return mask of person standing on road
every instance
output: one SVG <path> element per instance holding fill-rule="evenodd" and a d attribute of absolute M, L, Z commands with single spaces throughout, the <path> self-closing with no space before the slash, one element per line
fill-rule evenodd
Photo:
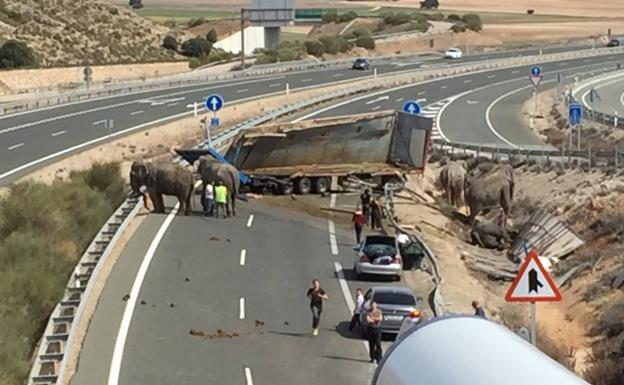
<path fill-rule="evenodd" d="M 369 351 L 370 361 L 378 364 L 382 357 L 381 336 L 381 323 L 383 316 L 381 309 L 378 308 L 377 303 L 373 301 L 369 312 L 367 313 L 366 318 L 367 325 L 366 326 L 367 334 L 369 345 Z"/>
<path fill-rule="evenodd" d="M 223 185 L 223 181 L 219 181 L 214 189 L 215 200 L 216 204 L 216 217 L 219 218 L 220 211 L 224 212 L 223 213 L 223 217 L 225 218 L 227 214 L 227 208 L 226 210 L 227 202 L 227 187 Z"/>
<path fill-rule="evenodd" d="M 214 187 L 212 183 L 208 183 L 205 187 L 202 203 L 203 203 L 204 213 L 207 217 L 208 215 L 212 216 L 214 211 Z"/>
<path fill-rule="evenodd" d="M 478 301 L 474 300 L 476 301 L 472 301 L 472 306 L 475 311 L 474 315 L 477 316 L 484 318 L 487 318 L 485 314 L 485 312 L 481 305 L 480 305 Z"/>
<path fill-rule="evenodd" d="M 356 326 L 360 324 L 360 317 L 362 312 L 362 308 L 364 303 L 364 299 L 363 292 L 361 288 L 357 288 L 356 291 L 356 302 L 355 307 L 353 311 L 353 315 L 349 326 L 349 331 L 352 332 L 355 327 Z"/>
<path fill-rule="evenodd" d="M 382 230 L 382 208 L 380 203 L 378 199 L 373 197 L 371 201 L 371 229 L 376 230 Z"/>
<path fill-rule="evenodd" d="M 358 207 L 354 213 L 352 219 L 352 224 L 353 222 L 356 237 L 356 241 L 357 245 L 359 245 L 361 241 L 361 236 L 363 228 L 366 222 L 365 216 L 364 215 L 362 211 Z"/>
<path fill-rule="evenodd" d="M 314 278 L 312 282 L 312 286 L 307 293 L 307 297 L 310 298 L 310 308 L 312 312 L 313 319 L 312 324 L 312 335 L 317 337 L 319 333 L 318 329 L 320 322 L 321 312 L 322 314 L 323 301 L 328 299 L 328 296 L 324 290 L 320 287 L 320 283 L 319 279 Z"/>
<path fill-rule="evenodd" d="M 360 197 L 362 210 L 365 218 L 365 223 L 368 224 L 370 214 L 371 200 L 370 190 L 369 189 L 365 189 L 363 193 L 362 193 Z"/>

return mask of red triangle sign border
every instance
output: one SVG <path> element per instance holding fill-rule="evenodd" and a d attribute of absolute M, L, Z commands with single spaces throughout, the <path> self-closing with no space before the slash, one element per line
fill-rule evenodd
<path fill-rule="evenodd" d="M 532 249 L 528 254 L 519 269 L 517 274 L 507 292 L 504 299 L 508 302 L 552 302 L 561 300 L 561 294 L 557 286 L 550 275 L 543 266 L 540 261 L 536 252 Z M 531 261 L 534 261 L 537 267 L 545 278 L 547 282 L 554 294 L 554 296 L 544 297 L 514 297 L 513 293 Z"/>

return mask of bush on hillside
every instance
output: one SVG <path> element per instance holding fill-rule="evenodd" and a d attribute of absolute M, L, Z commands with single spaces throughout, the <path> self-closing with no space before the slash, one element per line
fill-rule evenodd
<path fill-rule="evenodd" d="M 380 21 L 377 25 L 375 29 L 375 31 L 384 31 L 386 28 L 386 24 L 382 21 Z"/>
<path fill-rule="evenodd" d="M 461 33 L 466 31 L 466 28 L 464 24 L 462 23 L 459 23 L 455 24 L 450 28 L 452 32 L 457 33 Z"/>
<path fill-rule="evenodd" d="M 333 11 L 331 12 L 329 12 L 322 15 L 322 23 L 326 24 L 327 23 L 335 22 L 339 19 L 338 18 L 337 12 Z"/>
<path fill-rule="evenodd" d="M 325 52 L 331 54 L 335 54 L 339 52 L 346 52 L 353 48 L 353 44 L 346 39 L 342 36 L 324 36 L 318 40 L 323 44 L 325 48 Z"/>
<path fill-rule="evenodd" d="M 436 13 L 429 15 L 428 19 L 432 21 L 443 21 L 445 20 L 445 16 L 441 13 Z"/>
<path fill-rule="evenodd" d="M 193 57 L 189 59 L 189 68 L 193 69 L 212 63 L 224 61 L 230 61 L 238 56 L 230 52 L 215 48 L 212 48 L 209 54 L 198 57 Z"/>
<path fill-rule="evenodd" d="M 371 50 L 375 50 L 375 41 L 372 37 L 368 36 L 364 36 L 359 38 L 355 41 L 356 46 Z"/>
<path fill-rule="evenodd" d="M 210 51 L 212 47 L 212 45 L 208 40 L 203 37 L 197 37 L 188 40 L 182 43 L 181 50 L 184 55 L 190 57 L 199 57 L 203 55 L 207 55 Z"/>
<path fill-rule="evenodd" d="M 203 18 L 199 18 L 195 19 L 190 19 L 187 23 L 188 28 L 192 28 L 203 24 L 207 21 Z"/>
<path fill-rule="evenodd" d="M 7 40 L 0 48 L 0 68 L 9 68 L 7 69 L 16 68 L 29 67 L 34 66 L 36 62 L 33 51 L 25 43 L 15 40 Z"/>
<path fill-rule="evenodd" d="M 0 267 L 0 319 L 0 340 L 2 344 L 0 351 L 0 380 L 3 385 L 20 385 L 26 383 L 33 351 L 51 312 L 63 294 L 65 285 L 78 260 L 99 229 L 125 198 L 125 184 L 119 173 L 118 164 L 95 164 L 91 170 L 71 174 L 69 181 L 55 181 L 51 186 L 29 181 L 12 185 L 0 201 Z"/>
<path fill-rule="evenodd" d="M 408 29 L 410 31 L 414 31 L 423 32 L 421 33 L 427 32 L 427 31 L 431 25 L 429 22 L 425 21 L 420 21 L 416 22 L 411 22 Z"/>
<path fill-rule="evenodd" d="M 392 13 L 385 16 L 384 15 L 383 22 L 387 25 L 391 25 L 395 26 L 405 24 L 411 21 L 411 17 L 410 14 L 404 13 Z"/>
<path fill-rule="evenodd" d="M 456 22 L 461 20 L 461 17 L 459 15 L 455 14 L 450 14 L 447 16 L 447 20 L 450 22 Z"/>
<path fill-rule="evenodd" d="M 361 37 L 367 37 L 371 36 L 371 32 L 365 29 L 358 29 L 346 35 L 342 35 L 347 39 L 357 39 Z"/>
<path fill-rule="evenodd" d="M 166 49 L 173 50 L 177 50 L 178 46 L 178 42 L 174 36 L 168 35 L 163 39 L 163 43 L 162 46 Z"/>
<path fill-rule="evenodd" d="M 467 14 L 462 17 L 462 21 L 466 24 L 466 28 L 467 28 L 473 31 L 478 32 L 482 30 L 482 22 L 479 15 L 475 14 Z"/>
<path fill-rule="evenodd" d="M 218 36 L 217 31 L 213 28 L 207 33 L 206 38 L 209 42 L 213 44 L 217 42 L 218 38 Z"/>
<path fill-rule="evenodd" d="M 286 41 L 279 44 L 277 48 L 273 50 L 264 49 L 260 51 L 260 54 L 255 62 L 258 64 L 264 64 L 298 60 L 302 59 L 306 54 L 306 47 L 302 41 L 294 41 L 290 42 Z"/>
<path fill-rule="evenodd" d="M 349 11 L 340 15 L 337 17 L 337 21 L 341 23 L 349 22 L 357 18 L 357 13 L 353 11 Z"/>
<path fill-rule="evenodd" d="M 306 52 L 311 55 L 318 57 L 320 57 L 324 54 L 325 50 L 324 44 L 317 40 L 308 40 L 310 41 L 305 41 L 304 44 L 306 48 Z"/>

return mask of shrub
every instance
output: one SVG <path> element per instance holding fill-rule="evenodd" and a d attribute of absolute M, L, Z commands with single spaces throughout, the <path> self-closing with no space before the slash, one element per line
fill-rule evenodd
<path fill-rule="evenodd" d="M 401 25 L 407 23 L 411 21 L 411 18 L 409 14 L 405 13 L 392 13 L 387 15 L 383 18 L 383 22 L 387 25 L 395 25 L 393 26 Z"/>
<path fill-rule="evenodd" d="M 529 9 L 525 12 L 527 12 L 527 14 L 532 15 L 534 14 L 534 10 L 533 9 Z"/>
<path fill-rule="evenodd" d="M 342 23 L 347 22 L 349 22 L 357 18 L 357 14 L 353 11 L 349 11 L 349 12 L 342 14 L 337 17 L 337 21 Z"/>
<path fill-rule="evenodd" d="M 183 54 L 189 57 L 199 57 L 208 54 L 212 48 L 212 44 L 202 37 L 198 37 L 187 40 L 182 44 L 181 48 Z"/>
<path fill-rule="evenodd" d="M 0 68 L 17 68 L 34 66 L 36 62 L 33 52 L 25 43 L 14 40 L 7 40 L 0 48 Z"/>
<path fill-rule="evenodd" d="M 441 13 L 434 13 L 429 16 L 429 20 L 436 21 L 444 21 L 445 19 L 444 15 Z"/>
<path fill-rule="evenodd" d="M 410 31 L 418 31 L 423 33 L 427 31 L 431 25 L 426 21 L 419 21 L 417 22 L 411 22 L 409 28 Z"/>
<path fill-rule="evenodd" d="M 359 38 L 356 40 L 356 46 L 372 50 L 375 49 L 375 41 L 372 37 L 368 36 L 364 36 Z"/>
<path fill-rule="evenodd" d="M 54 307 L 63 294 L 66 282 L 79 258 L 99 229 L 125 197 L 124 184 L 116 164 L 94 165 L 91 170 L 72 174 L 68 181 L 57 181 L 49 185 L 29 181 L 12 185 L 7 193 L 0 201 L 0 265 L 4 267 L 0 271 L 0 340 L 2 344 L 0 351 L 0 378 L 3 384 L 14 385 L 25 383 L 33 350 Z"/>
<path fill-rule="evenodd" d="M 427 15 L 419 12 L 411 14 L 411 20 L 414 21 L 426 21 L 429 19 Z"/>
<path fill-rule="evenodd" d="M 461 17 L 459 15 L 455 14 L 450 14 L 447 16 L 447 20 L 450 22 L 456 22 L 461 20 Z"/>
<path fill-rule="evenodd" d="M 190 19 L 187 24 L 188 28 L 192 28 L 203 24 L 206 22 L 204 18 L 200 18 L 196 19 Z"/>
<path fill-rule="evenodd" d="M 173 50 L 177 50 L 178 46 L 178 42 L 174 36 L 168 35 L 163 39 L 163 43 L 162 46 L 166 49 Z"/>
<path fill-rule="evenodd" d="M 327 24 L 325 23 L 336 22 L 338 18 L 336 11 L 332 11 L 322 15 L 322 23 Z"/>
<path fill-rule="evenodd" d="M 375 30 L 378 31 L 382 31 L 386 29 L 386 24 L 382 21 L 380 21 L 377 25 Z"/>
<path fill-rule="evenodd" d="M 341 36 L 324 36 L 319 39 L 322 44 L 324 45 L 326 53 L 335 54 L 339 52 L 346 52 L 350 50 L 353 46 L 348 40 Z"/>
<path fill-rule="evenodd" d="M 198 57 L 193 57 L 189 59 L 189 68 L 193 68 L 192 69 L 200 67 L 204 65 L 216 62 L 223 61 L 231 60 L 237 56 L 230 52 L 215 48 L 213 48 L 209 54 Z"/>
<path fill-rule="evenodd" d="M 317 40 L 310 40 L 304 42 L 305 47 L 308 54 L 313 55 L 317 57 L 321 57 L 325 51 L 325 49 L 324 44 Z"/>
<path fill-rule="evenodd" d="M 482 30 L 482 22 L 479 15 L 475 14 L 467 14 L 463 16 L 462 21 L 466 24 L 466 28 L 467 28 L 476 32 L 478 32 Z"/>
<path fill-rule="evenodd" d="M 450 28 L 452 32 L 457 33 L 461 33 L 466 31 L 466 27 L 462 24 L 458 23 L 459 24 L 455 24 Z"/>
<path fill-rule="evenodd" d="M 217 31 L 213 28 L 207 33 L 206 38 L 209 42 L 213 44 L 217 42 L 218 38 L 218 36 Z"/>
<path fill-rule="evenodd" d="M 349 35 L 351 38 L 356 39 L 363 37 L 370 37 L 371 35 L 370 31 L 369 31 L 365 29 L 359 29 L 355 30 L 351 33 Z"/>

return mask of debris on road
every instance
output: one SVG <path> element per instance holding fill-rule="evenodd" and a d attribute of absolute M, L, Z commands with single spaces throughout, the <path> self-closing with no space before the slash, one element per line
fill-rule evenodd
<path fill-rule="evenodd" d="M 265 326 L 265 322 L 260 320 L 255 320 L 255 326 L 257 327 L 261 326 Z"/>
<path fill-rule="evenodd" d="M 185 277 L 185 282 L 190 282 L 190 278 L 189 277 Z"/>
<path fill-rule="evenodd" d="M 190 329 L 189 334 L 193 336 L 209 339 L 229 339 L 240 336 L 240 334 L 236 332 L 226 332 L 221 329 L 217 329 L 216 333 L 208 333 L 200 330 L 194 329 Z"/>
<path fill-rule="evenodd" d="M 220 241 L 220 238 L 219 238 L 215 236 L 211 236 L 209 239 L 209 240 L 214 241 Z"/>
<path fill-rule="evenodd" d="M 127 301 L 130 297 L 129 293 L 128 295 L 127 293 L 122 299 L 122 301 Z"/>

